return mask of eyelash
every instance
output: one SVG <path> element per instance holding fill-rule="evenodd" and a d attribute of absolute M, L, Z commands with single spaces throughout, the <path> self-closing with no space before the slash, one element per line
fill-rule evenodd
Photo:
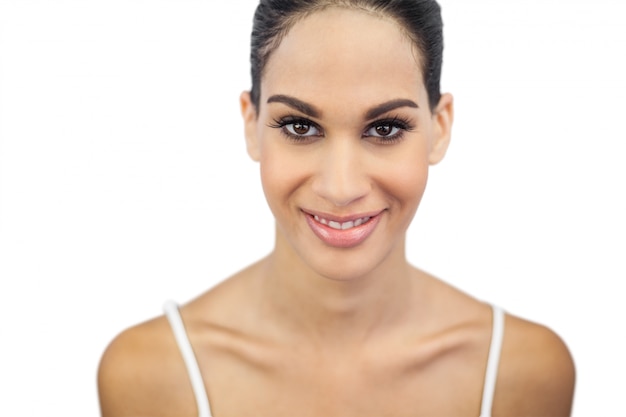
<path fill-rule="evenodd" d="M 320 137 L 324 136 L 322 128 L 317 124 L 308 119 L 298 116 L 287 116 L 279 119 L 273 119 L 273 124 L 269 124 L 268 127 L 273 128 L 280 129 L 281 133 L 290 140 L 296 143 L 306 143 Z M 367 126 L 362 137 L 373 138 L 379 143 L 385 145 L 395 144 L 403 139 L 405 133 L 413 130 L 414 128 L 410 121 L 399 116 L 382 119 L 373 122 Z M 287 127 L 298 123 L 318 130 L 319 134 L 307 135 L 300 135 L 290 132 Z M 387 136 L 378 136 L 366 134 L 367 132 L 381 126 L 388 126 L 394 129 L 398 129 L 397 133 Z"/>
<path fill-rule="evenodd" d="M 305 143 L 312 140 L 313 138 L 322 136 L 322 129 L 315 123 L 308 119 L 296 116 L 288 116 L 278 119 L 273 119 L 273 124 L 267 125 L 271 128 L 275 128 L 280 129 L 280 132 L 290 140 L 294 142 L 301 143 Z M 287 126 L 292 125 L 298 124 L 299 123 L 316 129 L 321 133 L 318 135 L 300 135 L 294 134 L 288 131 Z"/>

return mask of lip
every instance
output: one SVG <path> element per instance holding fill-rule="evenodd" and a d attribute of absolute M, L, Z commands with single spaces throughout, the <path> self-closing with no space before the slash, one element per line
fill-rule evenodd
<path fill-rule="evenodd" d="M 344 216 L 335 215 L 321 212 L 316 212 L 308 210 L 302 210 L 302 211 L 309 226 L 313 232 L 321 241 L 330 246 L 340 248 L 349 248 L 357 246 L 368 238 L 372 234 L 380 220 L 384 210 L 366 213 L 353 214 Z M 353 221 L 364 218 L 369 217 L 369 220 L 357 226 L 342 230 L 331 227 L 315 220 L 315 216 L 331 221 L 342 223 Z"/>
<path fill-rule="evenodd" d="M 314 210 L 302 209 L 303 213 L 310 216 L 318 216 L 318 217 L 342 223 L 344 222 L 353 221 L 360 218 L 371 217 L 375 217 L 383 212 L 385 210 L 379 210 L 367 212 L 353 214 L 347 215 L 336 215 Z"/>

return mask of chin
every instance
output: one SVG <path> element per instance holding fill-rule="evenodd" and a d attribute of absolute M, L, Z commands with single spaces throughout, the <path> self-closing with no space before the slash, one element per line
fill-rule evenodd
<path fill-rule="evenodd" d="M 337 267 L 327 267 L 323 269 L 314 270 L 316 273 L 322 277 L 331 281 L 342 282 L 355 282 L 363 279 L 372 270 L 362 265 L 357 266 L 359 267 L 354 268 L 344 267 L 345 266 Z"/>
<path fill-rule="evenodd" d="M 316 252 L 315 259 L 307 255 L 301 256 L 301 261 L 311 270 L 318 275 L 329 280 L 339 282 L 356 282 L 366 278 L 374 274 L 380 274 L 381 270 L 390 260 L 394 251 L 393 247 L 381 251 L 380 245 L 373 247 L 375 245 L 365 245 L 365 247 L 359 248 L 341 249 L 331 248 L 325 253 Z"/>

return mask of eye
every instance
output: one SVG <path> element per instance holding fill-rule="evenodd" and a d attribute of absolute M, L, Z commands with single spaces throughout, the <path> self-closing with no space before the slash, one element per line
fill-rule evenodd
<path fill-rule="evenodd" d="M 280 119 L 274 119 L 272 124 L 267 125 L 272 128 L 280 129 L 281 133 L 291 140 L 298 142 L 305 142 L 323 136 L 323 132 L 319 126 L 310 120 L 303 118 L 291 116 L 287 116 Z"/>
<path fill-rule="evenodd" d="M 410 121 L 397 117 L 392 119 L 386 119 L 377 121 L 368 126 L 363 134 L 364 137 L 371 138 L 376 142 L 383 144 L 391 144 L 403 139 L 405 133 L 414 129 Z"/>
<path fill-rule="evenodd" d="M 389 137 L 393 137 L 398 134 L 401 129 L 402 128 L 396 125 L 391 122 L 384 122 L 375 125 L 371 127 L 366 131 L 365 136 L 378 137 L 384 138 Z"/>
<path fill-rule="evenodd" d="M 319 136 L 320 134 L 319 130 L 312 124 L 302 120 L 290 122 L 283 125 L 284 130 L 285 128 L 289 134 L 296 136 L 306 137 L 313 136 Z"/>

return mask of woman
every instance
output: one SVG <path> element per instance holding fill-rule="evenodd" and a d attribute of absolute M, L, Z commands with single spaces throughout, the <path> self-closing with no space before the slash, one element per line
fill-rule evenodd
<path fill-rule="evenodd" d="M 256 11 L 252 39 L 252 89 L 240 96 L 247 148 L 250 157 L 259 163 L 264 193 L 276 220 L 276 240 L 273 252 L 184 306 L 166 305 L 166 315 L 124 331 L 109 345 L 99 369 L 99 391 L 103 416 L 263 416 L 564 416 L 570 413 L 574 382 L 574 367 L 567 348 L 551 330 L 510 315 L 465 294 L 407 263 L 405 256 L 405 235 L 425 189 L 429 166 L 441 161 L 447 149 L 453 117 L 453 97 L 439 92 L 442 52 L 442 26 L 438 4 L 431 0 L 262 0 Z"/>

